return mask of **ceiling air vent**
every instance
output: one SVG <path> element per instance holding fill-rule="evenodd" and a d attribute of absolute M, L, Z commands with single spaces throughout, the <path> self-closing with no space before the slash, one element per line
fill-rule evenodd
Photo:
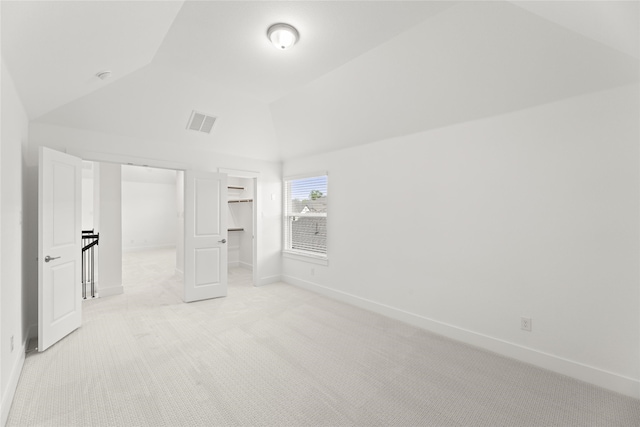
<path fill-rule="evenodd" d="M 205 133 L 210 134 L 216 119 L 216 117 L 193 111 L 192 112 L 187 125 L 187 129 Z"/>

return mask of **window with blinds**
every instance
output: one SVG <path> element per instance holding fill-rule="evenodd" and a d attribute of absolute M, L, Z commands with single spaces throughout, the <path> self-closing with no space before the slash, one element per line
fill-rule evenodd
<path fill-rule="evenodd" d="M 328 175 L 321 175 L 309 177 L 292 179 L 285 179 L 284 237 L 285 251 L 302 255 L 325 258 L 327 254 L 327 212 L 328 190 Z"/>

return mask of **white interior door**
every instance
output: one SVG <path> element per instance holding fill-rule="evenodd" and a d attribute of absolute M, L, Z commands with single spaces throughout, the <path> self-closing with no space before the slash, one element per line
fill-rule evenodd
<path fill-rule="evenodd" d="M 225 174 L 186 170 L 184 178 L 184 222 L 185 226 L 184 241 L 184 290 L 183 301 L 189 302 L 226 296 L 227 292 L 227 206 L 227 178 Z"/>
<path fill-rule="evenodd" d="M 53 150 L 41 147 L 39 155 L 39 207 L 38 292 L 38 350 L 42 352 L 76 329 L 81 325 L 81 177 L 82 168 L 81 159 Z"/>

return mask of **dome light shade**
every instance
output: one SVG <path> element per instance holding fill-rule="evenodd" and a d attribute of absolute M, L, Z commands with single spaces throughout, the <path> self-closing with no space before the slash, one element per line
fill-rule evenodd
<path fill-rule="evenodd" d="M 280 24 L 275 24 L 270 27 L 267 32 L 267 36 L 273 45 L 280 50 L 285 50 L 293 46 L 297 42 L 299 38 L 299 34 L 297 30 L 292 26 L 284 23 L 278 23 Z"/>

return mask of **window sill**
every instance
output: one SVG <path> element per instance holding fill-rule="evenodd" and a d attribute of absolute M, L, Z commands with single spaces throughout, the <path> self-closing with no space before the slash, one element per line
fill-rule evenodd
<path fill-rule="evenodd" d="M 316 256 L 299 252 L 282 250 L 283 257 L 296 260 L 301 261 L 328 266 L 328 258 L 320 255 Z"/>

